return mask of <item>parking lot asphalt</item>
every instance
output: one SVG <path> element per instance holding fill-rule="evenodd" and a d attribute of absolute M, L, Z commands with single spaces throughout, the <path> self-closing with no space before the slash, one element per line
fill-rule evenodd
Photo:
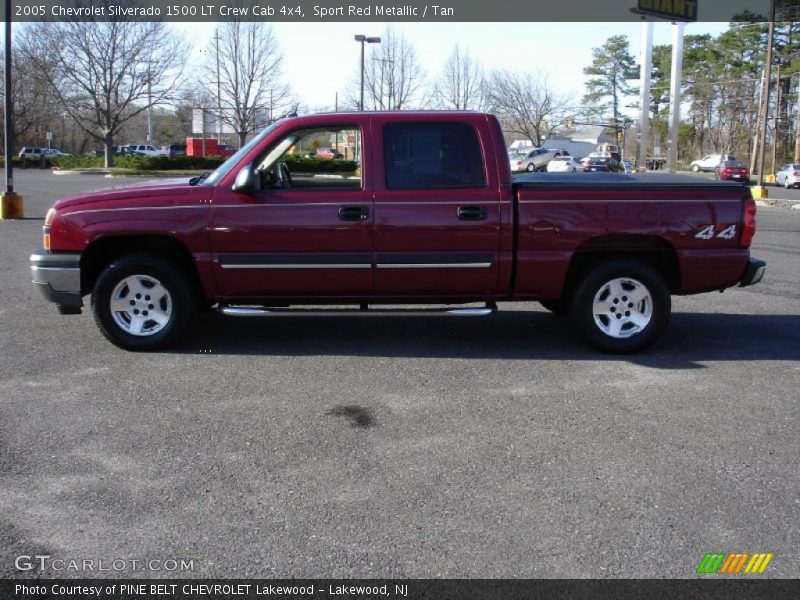
<path fill-rule="evenodd" d="M 499 315 L 481 319 L 320 319 L 232 320 L 212 315 L 197 320 L 189 337 L 172 351 L 146 354 L 122 352 L 104 340 L 89 315 L 59 316 L 30 285 L 27 257 L 40 243 L 42 218 L 51 201 L 62 195 L 110 184 L 106 179 L 27 172 L 15 176 L 29 219 L 0 223 L 0 577 L 177 576 L 212 577 L 692 577 L 705 552 L 772 552 L 775 556 L 762 577 L 800 577 L 799 423 L 800 355 L 800 210 L 760 207 L 753 254 L 768 261 L 767 278 L 755 287 L 674 299 L 674 313 L 666 336 L 650 352 L 628 357 L 600 355 L 585 347 L 564 321 L 534 304 L 502 305 Z M 100 572 L 15 569 L 16 556 L 41 554 L 64 560 L 125 560 L 124 569 Z M 167 560 L 193 561 L 191 572 L 164 569 Z M 131 560 L 156 560 L 153 571 L 132 566 Z"/>

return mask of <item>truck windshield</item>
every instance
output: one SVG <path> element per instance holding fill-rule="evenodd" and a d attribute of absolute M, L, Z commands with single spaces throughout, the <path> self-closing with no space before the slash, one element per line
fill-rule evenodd
<path fill-rule="evenodd" d="M 258 144 L 277 127 L 277 122 L 267 127 L 230 157 L 215 170 L 203 179 L 202 183 L 212 185 L 217 183 L 226 176 L 251 149 Z"/>

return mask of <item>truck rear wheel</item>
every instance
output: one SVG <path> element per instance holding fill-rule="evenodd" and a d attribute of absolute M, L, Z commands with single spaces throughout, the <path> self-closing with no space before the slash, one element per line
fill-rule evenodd
<path fill-rule="evenodd" d="M 123 256 L 114 260 L 102 271 L 95 284 L 91 299 L 92 312 L 96 323 L 106 338 L 117 346 L 129 350 L 153 350 L 166 347 L 175 342 L 187 325 L 195 309 L 195 304 L 190 285 L 175 265 L 154 254 L 148 253 L 138 253 Z"/>
<path fill-rule="evenodd" d="M 578 285 L 571 308 L 572 316 L 585 338 L 592 344 L 605 352 L 616 353 L 633 353 L 648 347 L 660 337 L 668 322 L 671 309 L 670 292 L 662 276 L 650 266 L 635 260 L 621 259 L 604 263 L 591 270 Z"/>

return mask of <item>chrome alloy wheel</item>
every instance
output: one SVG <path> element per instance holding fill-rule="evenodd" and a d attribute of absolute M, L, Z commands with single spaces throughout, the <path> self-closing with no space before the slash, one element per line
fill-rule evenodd
<path fill-rule="evenodd" d="M 653 299 L 647 287 L 637 280 L 629 278 L 616 278 L 602 285 L 594 297 L 592 310 L 594 321 L 599 329 L 612 338 L 621 339 L 630 337 L 644 330 L 650 322 L 653 314 Z"/>
<path fill-rule="evenodd" d="M 110 310 L 115 323 L 124 331 L 135 336 L 151 336 L 162 330 L 170 321 L 173 311 L 172 299 L 168 290 L 157 279 L 148 275 L 139 274 L 127 276 L 115 286 L 110 298 Z"/>

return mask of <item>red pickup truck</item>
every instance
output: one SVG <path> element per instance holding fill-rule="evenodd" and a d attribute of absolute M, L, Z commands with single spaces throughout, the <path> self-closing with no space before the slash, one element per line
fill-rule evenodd
<path fill-rule="evenodd" d="M 270 316 L 292 314 L 401 314 L 484 315 L 495 311 L 497 301 L 538 301 L 555 313 L 568 312 L 588 341 L 606 352 L 633 352 L 650 345 L 664 331 L 671 309 L 671 294 L 691 294 L 754 284 L 762 279 L 766 263 L 750 258 L 749 249 L 755 230 L 755 205 L 745 185 L 657 174 L 531 174 L 512 179 L 500 123 L 490 114 L 455 112 L 359 112 L 290 117 L 276 121 L 212 173 L 190 180 L 162 181 L 106 190 L 58 200 L 44 222 L 44 248 L 30 256 L 34 284 L 65 314 L 79 313 L 88 293 L 96 322 L 110 342 L 130 350 L 156 349 L 176 341 L 196 310 L 214 307 L 232 316 Z M 345 158 L 323 161 L 306 159 L 318 147 L 334 147 Z M 443 305 L 418 311 L 408 305 Z M 480 307 L 453 307 L 478 302 Z"/>

